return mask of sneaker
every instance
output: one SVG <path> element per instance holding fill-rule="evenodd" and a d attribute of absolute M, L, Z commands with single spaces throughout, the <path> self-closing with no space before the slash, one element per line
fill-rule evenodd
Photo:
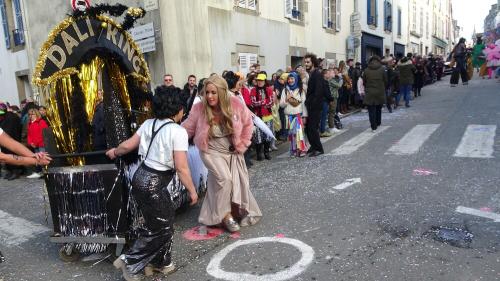
<path fill-rule="evenodd" d="M 366 109 L 362 109 L 361 112 L 363 113 L 367 113 L 369 111 Z"/>
<path fill-rule="evenodd" d="M 342 117 L 344 114 L 340 112 L 337 113 L 339 117 Z"/>
<path fill-rule="evenodd" d="M 37 179 L 41 178 L 41 175 L 39 173 L 35 172 L 32 173 L 32 174 L 26 177 L 26 178 L 33 179 Z"/>
<path fill-rule="evenodd" d="M 332 134 L 326 131 L 322 133 L 321 132 L 320 137 L 331 137 L 332 135 Z"/>
<path fill-rule="evenodd" d="M 334 127 L 335 128 L 330 129 L 330 133 L 337 133 L 341 131 L 341 130 L 338 129 Z"/>
<path fill-rule="evenodd" d="M 144 269 L 144 275 L 148 277 L 152 276 L 156 272 L 161 273 L 165 275 L 169 275 L 168 274 L 173 272 L 176 269 L 174 264 L 172 263 L 169 264 L 169 265 L 157 268 L 150 264 L 147 265 Z"/>
<path fill-rule="evenodd" d="M 279 149 L 275 146 L 277 145 L 272 144 L 274 145 L 271 145 L 270 149 L 273 151 L 277 151 Z"/>

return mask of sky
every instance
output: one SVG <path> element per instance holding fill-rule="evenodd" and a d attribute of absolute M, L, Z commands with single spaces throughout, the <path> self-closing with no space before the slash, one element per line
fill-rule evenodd
<path fill-rule="evenodd" d="M 469 42 L 473 33 L 474 25 L 477 33 L 483 32 L 484 19 L 488 14 L 490 9 L 493 4 L 497 3 L 497 0 L 452 0 L 453 8 L 453 15 L 454 19 L 458 20 L 458 24 L 462 29 L 461 33 L 461 37 L 466 38 Z"/>

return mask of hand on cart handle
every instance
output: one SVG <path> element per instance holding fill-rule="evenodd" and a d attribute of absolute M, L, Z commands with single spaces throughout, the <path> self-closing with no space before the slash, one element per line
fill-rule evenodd
<path fill-rule="evenodd" d="M 120 156 L 116 154 L 116 148 L 112 148 L 106 152 L 106 156 L 110 158 L 112 160 L 113 160 L 118 157 Z"/>
<path fill-rule="evenodd" d="M 38 152 L 33 155 L 34 158 L 36 158 L 38 166 L 39 165 L 49 165 L 52 160 L 52 159 L 47 152 Z"/>

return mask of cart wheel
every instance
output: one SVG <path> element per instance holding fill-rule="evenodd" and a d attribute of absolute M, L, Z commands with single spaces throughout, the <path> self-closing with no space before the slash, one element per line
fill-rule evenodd
<path fill-rule="evenodd" d="M 69 247 L 65 245 L 66 246 L 62 246 L 59 251 L 59 257 L 62 261 L 67 262 L 73 262 L 78 261 L 80 257 L 80 253 L 71 247 Z"/>

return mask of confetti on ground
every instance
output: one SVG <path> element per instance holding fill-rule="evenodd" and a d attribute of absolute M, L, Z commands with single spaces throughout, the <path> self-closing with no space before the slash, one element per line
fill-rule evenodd
<path fill-rule="evenodd" d="M 190 229 L 183 233 L 183 237 L 188 240 L 198 241 L 203 240 L 209 240 L 215 238 L 219 236 L 225 232 L 223 229 L 218 228 L 206 227 L 206 232 L 202 230 L 201 232 L 200 229 L 206 226 L 197 226 L 191 229 Z"/>
<path fill-rule="evenodd" d="M 431 170 L 419 168 L 418 169 L 414 169 L 412 174 L 414 175 L 412 176 L 422 176 L 437 175 L 438 173 Z"/>

